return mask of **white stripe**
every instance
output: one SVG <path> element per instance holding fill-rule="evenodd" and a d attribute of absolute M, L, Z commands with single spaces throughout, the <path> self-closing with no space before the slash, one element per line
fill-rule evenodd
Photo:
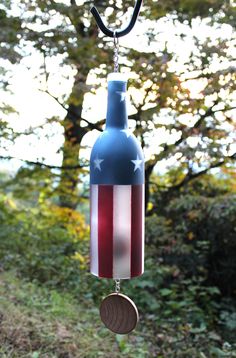
<path fill-rule="evenodd" d="M 90 227 L 91 232 L 90 237 L 90 267 L 91 273 L 97 276 L 98 276 L 98 185 L 92 185 L 91 188 L 91 223 Z"/>
<path fill-rule="evenodd" d="M 145 240 L 145 186 L 143 183 L 142 188 L 142 274 L 144 271 L 144 256 Z"/>
<path fill-rule="evenodd" d="M 115 185 L 113 191 L 113 278 L 117 279 L 121 279 L 130 278 L 131 252 L 131 193 L 132 187 L 129 185 Z"/>

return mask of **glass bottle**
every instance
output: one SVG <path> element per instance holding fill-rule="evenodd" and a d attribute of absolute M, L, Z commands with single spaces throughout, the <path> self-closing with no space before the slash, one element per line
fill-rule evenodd
<path fill-rule="evenodd" d="M 105 129 L 96 141 L 92 149 L 90 161 L 90 225 L 91 229 L 90 240 L 90 265 L 91 273 L 99 277 L 118 279 L 127 279 L 141 275 L 144 270 L 144 159 L 142 149 L 138 141 L 128 128 L 128 122 L 126 98 L 126 91 L 127 81 L 122 73 L 110 73 L 108 77 L 108 99 Z"/>

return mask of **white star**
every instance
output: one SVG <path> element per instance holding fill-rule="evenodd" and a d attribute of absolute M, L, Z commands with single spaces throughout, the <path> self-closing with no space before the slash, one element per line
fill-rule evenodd
<path fill-rule="evenodd" d="M 120 130 L 122 133 L 123 131 L 124 135 L 125 133 L 128 139 L 130 137 L 132 133 L 128 130 L 126 129 Z"/>
<path fill-rule="evenodd" d="M 139 159 L 138 154 L 136 160 L 131 160 L 134 165 L 135 165 L 134 169 L 134 173 L 137 169 L 140 169 L 141 172 L 141 165 L 143 162 L 143 160 L 141 159 Z"/>
<path fill-rule="evenodd" d="M 96 159 L 94 161 L 94 169 L 99 169 L 97 170 L 101 171 L 101 163 L 105 160 L 103 159 L 99 159 L 97 156 Z"/>
<path fill-rule="evenodd" d="M 118 91 L 116 91 L 116 93 L 121 95 L 121 101 L 120 99 L 121 102 L 125 100 L 126 96 L 126 92 Z"/>

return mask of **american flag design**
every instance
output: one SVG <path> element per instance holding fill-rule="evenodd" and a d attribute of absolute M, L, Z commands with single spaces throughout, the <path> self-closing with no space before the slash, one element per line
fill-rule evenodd
<path fill-rule="evenodd" d="M 143 209 L 143 196 L 144 190 L 142 185 L 91 185 L 91 271 L 95 276 L 118 279 L 126 279 L 141 275 L 144 269 L 144 247 L 143 240 L 144 236 Z"/>
<path fill-rule="evenodd" d="M 90 161 L 90 237 L 90 265 L 91 273 L 99 277 L 118 279 L 127 279 L 141 275 L 144 270 L 144 160 L 141 146 L 134 136 L 127 128 L 127 119 L 125 97 L 126 82 L 122 81 L 109 81 L 108 86 L 108 104 L 106 128 L 97 140 L 92 150 Z"/>

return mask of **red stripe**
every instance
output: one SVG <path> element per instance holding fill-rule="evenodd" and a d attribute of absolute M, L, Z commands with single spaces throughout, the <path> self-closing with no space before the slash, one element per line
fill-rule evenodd
<path fill-rule="evenodd" d="M 99 185 L 98 190 L 98 257 L 99 277 L 112 278 L 113 272 L 113 185 Z"/>
<path fill-rule="evenodd" d="M 142 206 L 143 205 L 142 200 L 142 195 L 143 185 L 132 185 L 131 208 L 131 277 L 138 276 L 142 274 L 142 247 L 143 243 L 142 236 L 142 229 L 143 221 L 142 217 L 143 213 Z"/>

